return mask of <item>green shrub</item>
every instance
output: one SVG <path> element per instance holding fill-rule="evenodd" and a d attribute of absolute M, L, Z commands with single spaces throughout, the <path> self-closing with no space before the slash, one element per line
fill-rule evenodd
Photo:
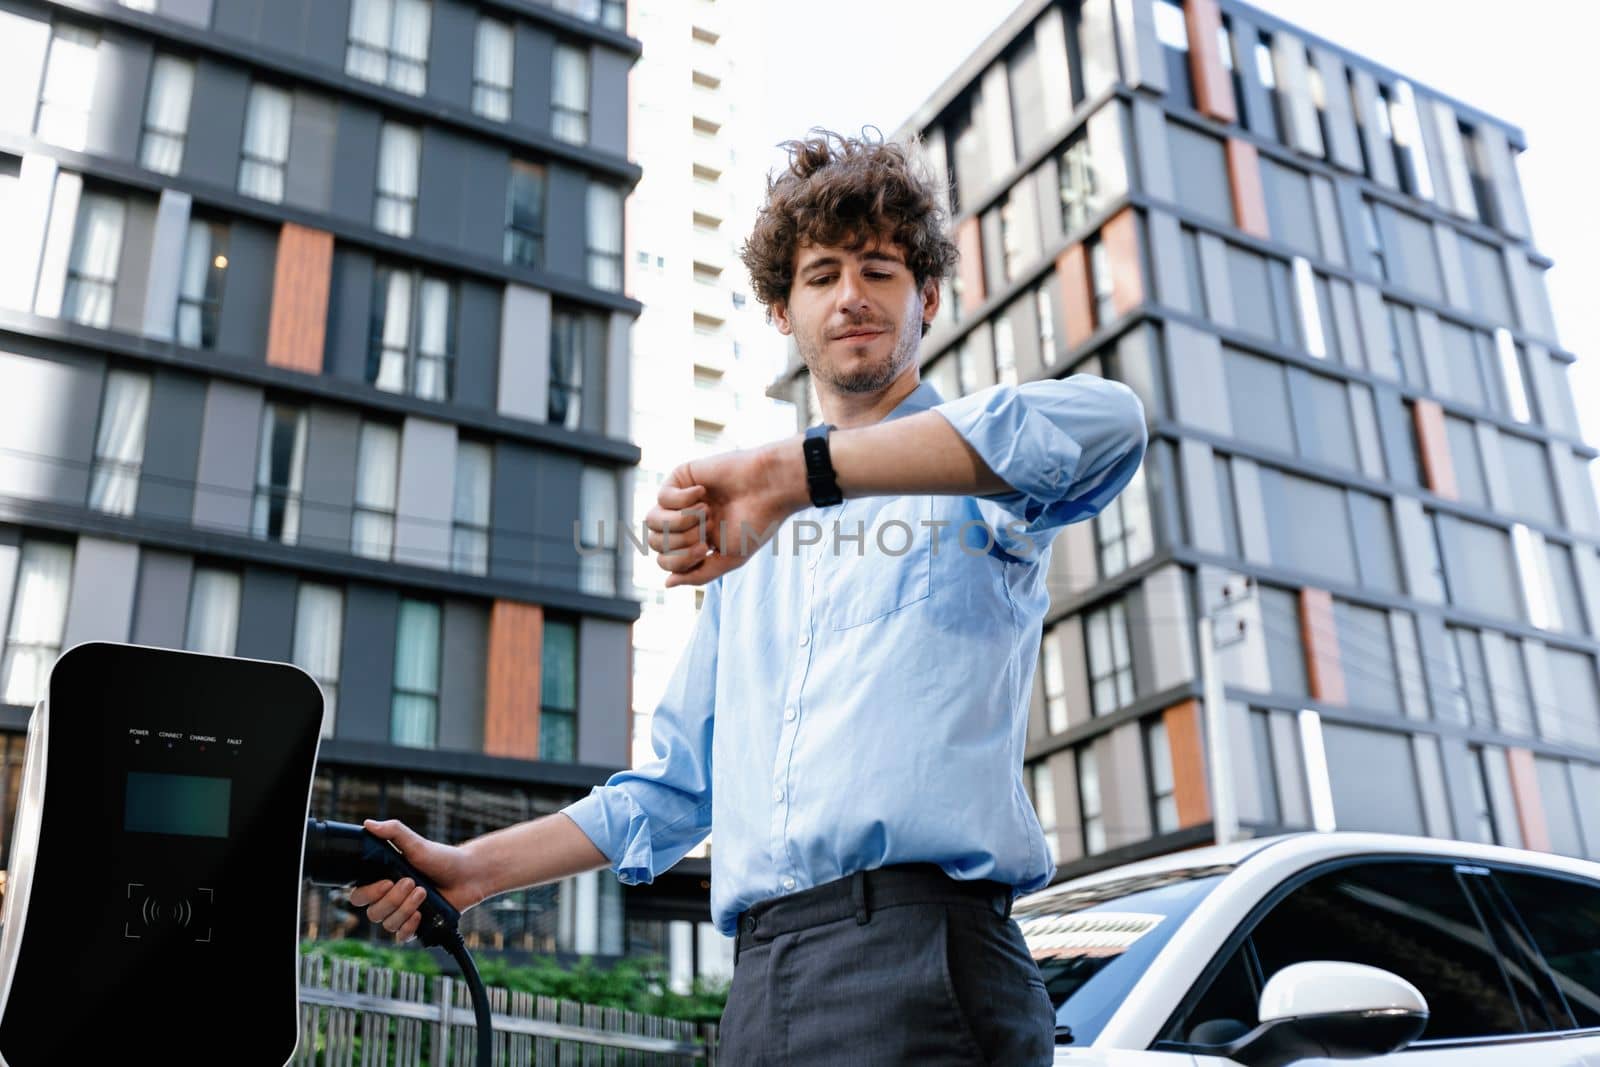
<path fill-rule="evenodd" d="M 688 995 L 667 990 L 664 963 L 658 958 L 625 958 L 604 969 L 585 956 L 569 968 L 550 958 L 537 958 L 528 964 L 513 964 L 493 956 L 477 960 L 480 974 L 485 986 L 694 1022 L 717 1022 L 728 998 L 726 983 L 709 983 L 697 979 Z M 329 958 L 356 959 L 402 972 L 436 976 L 444 973 L 436 957 L 427 950 L 390 947 L 362 940 L 303 941 L 301 953 Z"/>

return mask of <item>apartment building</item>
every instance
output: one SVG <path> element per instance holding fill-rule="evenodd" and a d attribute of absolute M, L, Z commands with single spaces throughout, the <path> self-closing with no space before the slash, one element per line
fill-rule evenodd
<path fill-rule="evenodd" d="M 630 155 L 646 172 L 626 204 L 627 291 L 645 306 L 633 329 L 633 438 L 642 453 L 632 496 L 635 520 L 647 514 L 672 469 L 699 456 L 759 445 L 794 433 L 793 406 L 765 394 L 787 358 L 787 347 L 754 298 L 738 250 L 753 224 L 765 186 L 761 155 L 750 149 L 750 130 L 763 89 L 760 69 L 751 69 L 764 5 L 694 0 L 635 0 L 630 9 L 630 31 L 645 49 L 630 78 Z M 636 766 L 653 760 L 650 722 L 696 623 L 703 589 L 665 589 L 665 571 L 629 547 L 634 595 L 643 603 L 634 631 L 633 759 Z M 650 890 L 627 890 L 628 898 L 651 899 L 660 910 L 654 950 L 668 961 L 671 984 L 686 990 L 696 976 L 715 980 L 732 975 L 732 943 L 711 924 L 707 904 L 710 845 L 700 847 Z M 645 925 L 629 926 L 644 951 Z"/>
<path fill-rule="evenodd" d="M 27 716 L 59 650 L 101 638 L 298 663 L 321 683 L 327 707 L 312 813 L 344 820 L 396 816 L 432 838 L 455 841 L 560 808 L 629 762 L 631 626 L 638 613 L 615 543 L 639 449 L 630 441 L 629 330 L 642 305 L 624 293 L 623 200 L 642 173 L 628 157 L 627 77 L 639 53 L 620 0 L 0 0 L 0 455 L 0 769 L 9 835 Z M 626 912 L 616 879 L 596 874 L 497 899 L 468 917 L 472 945 L 511 952 L 619 954 L 627 949 Z M 362 934 L 366 922 L 312 892 L 303 909 L 306 937 Z"/>
<path fill-rule="evenodd" d="M 1151 440 L 1143 471 L 1110 509 L 1056 539 L 1025 757 L 1028 784 L 1062 877 L 1214 839 L 1196 623 L 1204 613 L 1217 620 L 1231 791 L 1246 835 L 1312 827 L 1401 831 L 1600 857 L 1600 526 L 1590 468 L 1597 452 L 1581 439 L 1567 372 L 1575 357 L 1559 341 L 1516 169 L 1525 141 L 1518 128 L 1257 9 L 1226 0 L 1026 0 L 895 135 L 920 138 L 925 164 L 946 195 L 962 260 L 923 348 L 922 374 L 948 399 L 993 385 L 1087 373 L 1123 380 L 1143 398 Z M 819 421 L 804 367 L 794 364 L 775 391 L 797 403 L 801 426 Z"/>

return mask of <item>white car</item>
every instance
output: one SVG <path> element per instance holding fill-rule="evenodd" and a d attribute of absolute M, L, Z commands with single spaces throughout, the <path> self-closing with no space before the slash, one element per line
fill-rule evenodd
<path fill-rule="evenodd" d="M 1377 1056 L 1365 1062 L 1420 1067 L 1600 1067 L 1600 863 L 1513 849 L 1443 840 L 1360 833 L 1307 833 L 1191 850 L 1119 867 L 1052 887 L 1018 901 L 1013 913 L 1039 965 L 1057 1010 L 1057 1063 L 1079 1067 L 1273 1067 Z"/>

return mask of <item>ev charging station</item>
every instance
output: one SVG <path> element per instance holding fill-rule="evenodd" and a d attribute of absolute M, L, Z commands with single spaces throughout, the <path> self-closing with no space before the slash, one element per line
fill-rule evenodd
<path fill-rule="evenodd" d="M 334 886 L 410 875 L 428 887 L 393 846 L 354 826 L 309 820 L 309 801 L 323 718 L 322 693 L 312 677 L 292 665 L 94 641 L 68 650 L 54 664 L 46 695 L 30 718 L 0 937 L 0 1067 L 50 1067 L 155 1058 L 170 1063 L 284 1067 L 298 1041 L 298 971 L 302 878 Z M 419 940 L 448 949 L 464 967 L 478 1012 L 479 1062 L 488 1064 L 489 1016 L 475 970 L 455 928 L 460 915 L 430 888 Z"/>

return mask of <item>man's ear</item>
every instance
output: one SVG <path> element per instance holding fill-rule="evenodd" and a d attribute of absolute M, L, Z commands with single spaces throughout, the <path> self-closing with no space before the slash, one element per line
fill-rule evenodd
<path fill-rule="evenodd" d="M 922 293 L 924 303 L 923 316 L 924 325 L 931 325 L 938 313 L 941 299 L 941 288 L 937 279 L 930 278 L 924 282 Z"/>
<path fill-rule="evenodd" d="M 788 314 L 786 300 L 777 300 L 771 305 L 770 310 L 772 320 L 781 334 L 787 336 L 792 334 L 792 324 Z"/>

